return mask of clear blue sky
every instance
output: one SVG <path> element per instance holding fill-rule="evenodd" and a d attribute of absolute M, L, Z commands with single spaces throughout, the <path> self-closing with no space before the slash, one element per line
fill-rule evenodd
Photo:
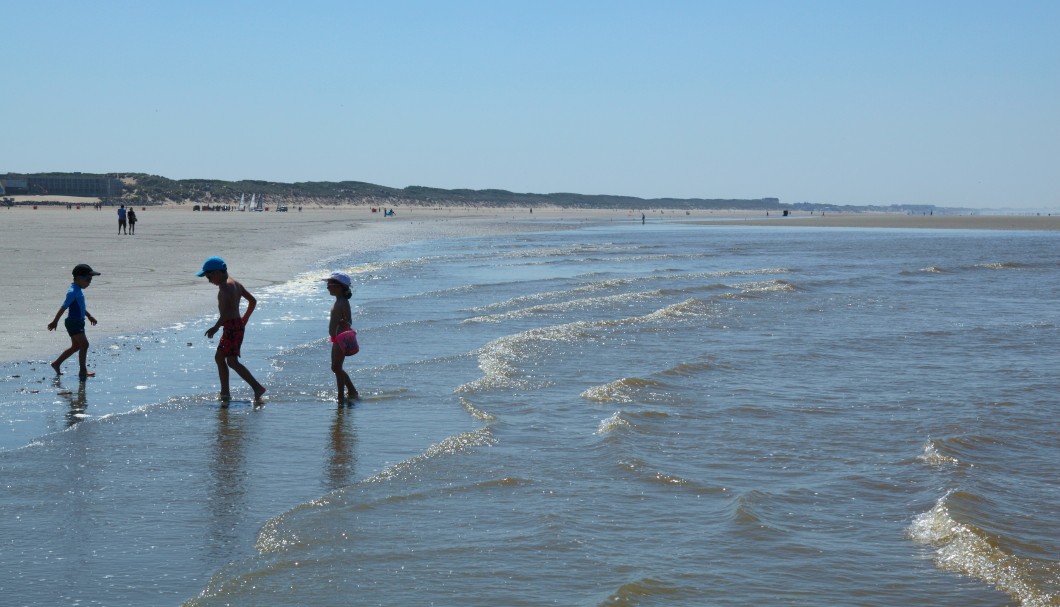
<path fill-rule="evenodd" d="M 432 0 L 418 1 L 49 1 L 0 0 L 2 66 L 0 94 L 0 172 L 146 172 L 174 178 L 259 179 L 284 182 L 358 180 L 396 187 L 416 185 L 659 197 L 750 198 L 775 196 L 788 203 L 880 204 L 901 203 L 996 208 L 1060 209 L 1060 1 L 761 1 Z"/>

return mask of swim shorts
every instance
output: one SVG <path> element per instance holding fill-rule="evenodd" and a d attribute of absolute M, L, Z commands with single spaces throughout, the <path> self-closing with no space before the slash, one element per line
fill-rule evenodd
<path fill-rule="evenodd" d="M 78 334 L 83 334 L 85 331 L 85 321 L 82 319 L 71 318 L 68 316 L 64 322 L 69 335 L 74 336 Z"/>
<path fill-rule="evenodd" d="M 352 330 L 348 330 L 330 338 L 331 342 L 339 345 L 345 356 L 351 356 L 357 354 L 359 351 L 359 347 L 356 335 L 356 331 Z"/>
<path fill-rule="evenodd" d="M 217 351 L 225 356 L 232 356 L 239 357 L 241 345 L 244 337 L 245 326 L 241 318 L 233 318 L 224 322 L 222 336 L 218 344 Z"/>

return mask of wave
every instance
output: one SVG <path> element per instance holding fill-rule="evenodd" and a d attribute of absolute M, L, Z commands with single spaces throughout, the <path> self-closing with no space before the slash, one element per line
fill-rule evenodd
<path fill-rule="evenodd" d="M 771 497 L 769 493 L 752 489 L 736 496 L 732 504 L 731 517 L 734 523 L 743 526 L 748 526 L 764 530 L 776 531 L 776 529 L 766 523 L 765 515 L 760 512 L 762 503 Z"/>
<path fill-rule="evenodd" d="M 622 418 L 620 411 L 616 411 L 612 416 L 601 421 L 596 432 L 598 434 L 608 434 L 620 428 L 632 426 L 629 422 Z"/>
<path fill-rule="evenodd" d="M 497 323 L 507 320 L 515 319 L 537 314 L 558 313 L 585 309 L 600 306 L 617 306 L 639 301 L 649 301 L 658 297 L 662 293 L 658 291 L 645 291 L 640 292 L 589 298 L 585 298 L 547 304 L 542 304 L 526 308 L 512 310 L 507 312 L 474 317 L 466 319 L 462 323 L 485 322 Z"/>
<path fill-rule="evenodd" d="M 699 361 L 701 362 L 681 363 L 671 368 L 660 372 L 658 375 L 684 377 L 693 376 L 716 369 L 720 367 L 716 362 L 710 361 Z"/>
<path fill-rule="evenodd" d="M 651 380 L 636 378 L 622 378 L 603 385 L 595 386 L 587 389 L 579 395 L 584 399 L 597 402 L 609 402 L 630 403 L 635 401 L 634 394 L 638 390 L 646 388 L 662 388 L 665 384 Z"/>
<path fill-rule="evenodd" d="M 461 452 L 472 448 L 495 445 L 497 441 L 489 427 L 485 427 L 453 436 L 431 446 L 418 456 L 393 465 L 366 479 L 365 483 L 380 482 L 408 476 L 408 472 L 421 462 L 444 455 L 449 455 Z"/>
<path fill-rule="evenodd" d="M 475 419 L 480 421 L 491 422 L 496 420 L 495 416 L 479 409 L 474 406 L 471 402 L 461 396 L 459 400 L 462 407 Z"/>
<path fill-rule="evenodd" d="M 717 304 L 693 298 L 692 298 L 673 304 L 639 317 L 635 317 L 631 320 L 636 322 L 647 321 L 656 321 L 662 319 L 682 319 L 690 317 L 697 317 L 708 316 L 716 314 L 719 308 Z"/>
<path fill-rule="evenodd" d="M 978 269 L 1005 270 L 1006 269 L 1023 269 L 1029 267 L 1025 264 L 1018 262 L 994 262 L 990 263 L 977 264 L 972 267 Z"/>
<path fill-rule="evenodd" d="M 972 435 L 962 435 L 939 439 L 932 439 L 926 443 L 917 459 L 932 466 L 951 466 L 974 467 L 977 460 L 982 460 L 984 451 L 1001 447 L 997 440 L 986 436 Z"/>
<path fill-rule="evenodd" d="M 460 453 L 474 448 L 497 445 L 497 440 L 489 426 L 453 436 L 431 446 L 420 454 L 392 465 L 358 483 L 361 487 L 396 480 L 416 480 L 417 470 L 426 462 L 442 456 Z M 259 533 L 255 546 L 259 554 L 279 553 L 304 544 L 304 540 L 288 530 L 287 521 L 307 510 L 313 510 L 327 506 L 336 499 L 336 494 L 330 494 L 298 506 L 266 522 Z"/>
<path fill-rule="evenodd" d="M 695 599 L 700 597 L 700 592 L 693 588 L 677 585 L 651 578 L 641 578 L 641 579 L 623 584 L 605 600 L 600 603 L 600 607 L 609 606 L 639 605 L 646 603 L 667 602 L 680 599 Z"/>
<path fill-rule="evenodd" d="M 1003 550 L 998 539 L 973 525 L 956 520 L 951 514 L 948 502 L 953 499 L 977 500 L 976 496 L 957 491 L 953 491 L 940 498 L 930 510 L 915 517 L 906 534 L 914 542 L 932 546 L 935 550 L 935 566 L 942 570 L 954 572 L 976 578 L 997 588 L 1017 600 L 1022 607 L 1044 607 L 1057 605 L 1060 597 L 1046 588 L 1060 576 L 1060 562 L 1020 557 Z"/>
<path fill-rule="evenodd" d="M 776 279 L 776 280 L 750 282 L 733 284 L 731 287 L 737 289 L 737 292 L 728 294 L 725 297 L 737 299 L 754 298 L 766 293 L 795 291 L 797 288 L 794 284 L 783 280 Z"/>
<path fill-rule="evenodd" d="M 946 453 L 947 448 L 944 441 L 936 440 L 930 440 L 924 446 L 923 451 L 918 459 L 930 465 L 934 466 L 955 465 L 960 463 L 957 458 Z"/>
<path fill-rule="evenodd" d="M 948 268 L 940 266 L 934 265 L 927 266 L 914 271 L 910 270 L 899 271 L 899 275 L 906 276 L 912 276 L 920 274 L 947 274 L 955 272 L 962 272 L 982 270 L 1028 269 L 1034 266 L 1019 262 L 991 262 L 953 268 Z"/>
<path fill-rule="evenodd" d="M 584 298 L 552 303 L 542 304 L 495 314 L 482 315 L 465 319 L 462 323 L 473 323 L 477 322 L 494 323 L 540 314 L 561 313 L 598 307 L 610 308 L 623 306 L 635 302 L 651 301 L 664 296 L 672 296 L 725 289 L 731 287 L 721 284 L 710 284 L 676 289 L 668 289 L 636 292 L 589 298 Z M 736 286 L 747 292 L 759 292 L 769 290 L 791 290 L 786 287 L 764 287 L 756 289 L 747 289 L 740 285 Z M 657 311 L 666 313 L 667 308 Z"/>
<path fill-rule="evenodd" d="M 538 292 L 468 309 L 471 313 L 481 313 L 513 307 L 524 307 L 535 302 L 570 298 L 571 297 L 606 290 L 623 288 L 647 282 L 666 281 L 692 281 L 741 276 L 791 273 L 792 270 L 785 268 L 761 268 L 757 269 L 717 271 L 676 274 L 660 273 L 646 276 L 599 279 L 569 289 Z M 724 288 L 728 286 L 716 283 L 689 288 L 693 290 L 706 290 Z M 660 292 L 669 293 L 670 289 Z M 588 274 L 582 278 L 593 276 Z"/>
<path fill-rule="evenodd" d="M 579 321 L 533 329 L 495 339 L 479 349 L 479 365 L 484 374 L 481 378 L 457 387 L 455 392 L 462 393 L 504 388 L 529 389 L 551 385 L 547 380 L 525 376 L 518 367 L 518 363 L 542 355 L 540 344 L 586 342 L 599 338 L 602 330 L 619 327 L 679 320 L 699 320 L 703 317 L 715 314 L 719 304 L 695 299 L 688 299 L 639 316 L 591 321 Z"/>

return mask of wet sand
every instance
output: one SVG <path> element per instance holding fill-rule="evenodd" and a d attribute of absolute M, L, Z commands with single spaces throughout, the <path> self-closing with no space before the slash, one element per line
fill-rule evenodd
<path fill-rule="evenodd" d="M 45 328 L 63 302 L 75 264 L 88 263 L 101 274 L 85 292 L 88 309 L 100 323 L 86 328 L 89 340 L 170 325 L 216 312 L 216 289 L 195 275 L 205 258 L 217 254 L 227 261 L 230 272 L 250 290 L 286 281 L 310 271 L 324 271 L 323 260 L 351 252 L 377 249 L 425 239 L 530 231 L 581 223 L 640 220 L 639 211 L 540 208 L 530 209 L 399 208 L 395 217 L 386 218 L 364 206 L 316 209 L 283 213 L 195 212 L 186 206 L 137 208 L 138 222 L 135 235 L 119 235 L 115 209 L 53 207 L 0 209 L 0 283 L 7 289 L 0 307 L 0 361 L 51 359 L 70 343 L 61 324 L 54 333 Z M 776 217 L 749 216 L 746 212 L 704 211 L 647 211 L 647 221 L 675 220 L 724 225 L 911 228 L 1005 229 L 1060 229 L 1060 216 L 959 216 L 855 215 Z"/>

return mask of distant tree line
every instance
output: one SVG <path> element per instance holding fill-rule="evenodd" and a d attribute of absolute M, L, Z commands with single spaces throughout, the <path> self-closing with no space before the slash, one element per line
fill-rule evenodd
<path fill-rule="evenodd" d="M 527 207 L 544 206 L 575 208 L 647 209 L 652 208 L 685 209 L 783 209 L 778 198 L 743 199 L 685 199 L 669 198 L 647 199 L 629 196 L 558 193 L 543 194 L 519 193 L 496 189 L 444 189 L 421 186 L 394 188 L 359 181 L 285 183 L 257 180 L 230 181 L 199 179 L 174 180 L 164 177 L 139 173 L 118 174 L 125 182 L 125 197 L 142 200 L 205 203 L 236 203 L 242 194 L 255 194 L 275 203 L 296 204 L 303 202 L 322 204 L 368 204 L 418 206 Z"/>
<path fill-rule="evenodd" d="M 395 188 L 357 181 L 287 183 L 258 180 L 229 181 L 204 179 L 177 180 L 143 173 L 109 173 L 124 181 L 123 199 L 132 201 L 223 204 L 236 204 L 242 194 L 249 200 L 251 193 L 274 204 L 300 205 L 367 204 L 385 206 L 435 206 L 520 207 L 549 206 L 565 208 L 712 210 L 730 209 L 741 210 L 793 210 L 809 212 L 891 212 L 928 213 L 942 210 L 932 205 L 883 205 L 861 206 L 819 204 L 807 202 L 783 204 L 775 196 L 752 199 L 662 198 L 647 199 L 629 196 L 564 193 L 518 193 L 497 189 L 444 189 L 421 186 Z M 38 173 L 39 176 L 94 176 L 86 173 Z"/>

